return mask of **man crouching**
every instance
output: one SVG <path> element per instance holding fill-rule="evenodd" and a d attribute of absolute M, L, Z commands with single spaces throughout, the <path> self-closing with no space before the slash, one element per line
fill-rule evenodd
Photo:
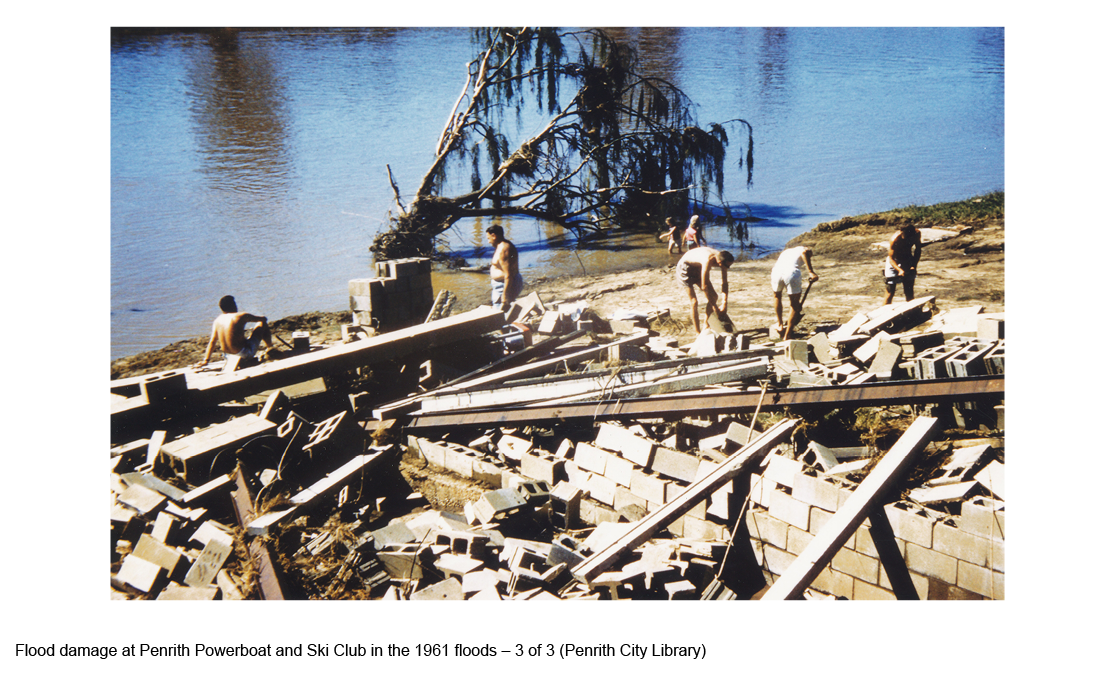
<path fill-rule="evenodd" d="M 198 366 L 207 365 L 214 351 L 214 346 L 218 344 L 225 355 L 254 358 L 261 342 L 271 349 L 272 343 L 271 334 L 266 317 L 238 311 L 234 297 L 227 295 L 220 299 L 219 306 L 223 313 L 214 320 L 210 337 L 203 361 Z M 245 335 L 246 327 L 253 323 L 259 323 L 249 334 Z"/>

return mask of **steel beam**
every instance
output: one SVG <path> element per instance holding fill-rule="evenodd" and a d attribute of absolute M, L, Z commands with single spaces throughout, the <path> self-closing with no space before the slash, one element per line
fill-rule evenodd
<path fill-rule="evenodd" d="M 576 402 L 526 408 L 495 407 L 446 412 L 434 412 L 411 416 L 407 428 L 434 428 L 448 426 L 507 426 L 540 424 L 563 421 L 625 421 L 647 418 L 657 418 L 669 421 L 699 415 L 750 413 L 762 403 L 763 410 L 783 408 L 796 411 L 916 404 L 947 403 L 1003 398 L 1006 380 L 1001 375 L 995 376 L 868 383 L 853 385 L 768 389 L 764 395 L 759 391 L 715 391 L 629 399 Z"/>

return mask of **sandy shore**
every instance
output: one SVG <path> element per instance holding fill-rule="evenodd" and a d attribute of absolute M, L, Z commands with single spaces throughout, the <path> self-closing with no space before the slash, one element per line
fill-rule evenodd
<path fill-rule="evenodd" d="M 798 333 L 808 335 L 816 327 L 839 323 L 883 305 L 884 291 L 882 271 L 886 242 L 895 228 L 878 224 L 860 226 L 835 232 L 816 229 L 790 241 L 791 245 L 811 245 L 815 250 L 814 267 L 820 277 L 809 292 Z M 1005 225 L 1002 218 L 965 223 L 958 236 L 925 244 L 915 289 L 916 297 L 933 295 L 940 310 L 980 305 L 985 313 L 1004 313 Z M 683 344 L 695 337 L 689 318 L 689 306 L 685 291 L 674 279 L 673 265 L 594 276 L 576 276 L 537 279 L 523 293 L 536 292 L 544 303 L 585 301 L 598 316 L 607 317 L 618 311 L 650 312 L 668 309 L 672 318 L 663 331 L 678 335 Z M 752 339 L 766 338 L 768 326 L 774 322 L 769 276 L 773 258 L 735 263 L 729 271 L 729 293 L 728 310 L 737 330 L 752 335 Z M 206 335 L 170 344 L 165 348 L 115 360 L 111 365 L 112 379 L 182 367 L 201 360 L 207 340 Z M 314 341 L 334 338 L 350 319 L 349 312 L 316 312 L 281 319 L 271 324 L 276 334 L 289 342 L 291 330 L 309 330 Z M 454 307 L 455 312 L 470 310 L 481 299 L 463 298 Z"/>

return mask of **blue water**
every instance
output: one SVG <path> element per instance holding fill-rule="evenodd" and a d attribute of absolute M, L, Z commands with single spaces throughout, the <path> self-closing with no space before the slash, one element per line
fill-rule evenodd
<path fill-rule="evenodd" d="M 111 357 L 116 358 L 206 333 L 220 295 L 234 293 L 244 310 L 279 317 L 310 310 L 346 310 L 348 279 L 372 275 L 368 246 L 395 204 L 385 165 L 389 165 L 406 201 L 431 160 L 434 142 L 463 83 L 464 64 L 473 56 L 468 29 L 381 29 L 246 31 L 229 38 L 191 32 L 115 38 L 111 49 Z M 868 29 L 653 28 L 611 30 L 613 35 L 638 45 L 644 71 L 676 82 L 696 104 L 700 123 L 745 118 L 755 129 L 755 178 L 750 189 L 739 171 L 726 175 L 725 200 L 765 219 L 748 227 L 755 254 L 772 250 L 821 221 L 908 205 L 961 199 L 1004 188 L 1004 34 L 1002 28 Z M 520 220 L 504 220 L 510 236 L 522 250 L 526 278 L 668 263 L 669 258 L 651 235 L 633 235 L 602 250 L 576 249 L 559 226 Z M 445 235 L 444 247 L 476 264 L 486 255 L 485 221 L 466 220 Z M 439 273 L 434 282 L 452 290 L 482 287 L 483 277 Z M 706 233 L 714 246 L 737 248 L 741 242 L 715 226 Z M 521 122 L 524 135 L 544 122 L 526 115 Z"/>

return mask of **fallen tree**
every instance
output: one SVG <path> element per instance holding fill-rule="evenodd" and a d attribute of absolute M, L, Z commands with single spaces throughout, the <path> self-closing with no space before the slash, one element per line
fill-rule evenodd
<path fill-rule="evenodd" d="M 399 213 L 390 215 L 390 227 L 376 237 L 370 249 L 379 259 L 431 254 L 435 237 L 463 218 L 474 216 L 527 216 L 554 221 L 582 237 L 613 227 L 690 212 L 695 204 L 722 197 L 725 157 L 732 131 L 746 135 L 737 162 L 751 184 L 753 165 L 752 126 L 742 118 L 698 127 L 690 99 L 676 86 L 660 78 L 638 74 L 636 50 L 615 41 L 599 29 L 563 33 L 551 28 L 476 29 L 480 54 L 468 64 L 465 84 L 438 139 L 433 162 L 420 181 L 412 199 L 406 205 L 387 166 Z M 512 149 L 510 119 L 517 119 L 532 98 L 549 122 Z M 469 175 L 470 191 L 453 197 L 443 193 L 444 187 L 465 174 Z"/>

